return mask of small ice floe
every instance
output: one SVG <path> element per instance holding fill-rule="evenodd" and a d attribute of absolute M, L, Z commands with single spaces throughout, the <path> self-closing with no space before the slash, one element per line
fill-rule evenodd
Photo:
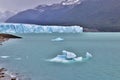
<path fill-rule="evenodd" d="M 62 55 L 58 55 L 55 57 L 51 59 L 50 59 L 46 61 L 55 62 L 67 63 L 76 62 L 82 62 L 86 60 L 88 60 L 93 57 L 92 56 L 89 52 L 86 53 L 86 57 L 82 57 L 81 55 L 81 57 L 77 57 L 77 55 L 75 53 L 64 50 L 62 52 L 63 54 Z"/>
<path fill-rule="evenodd" d="M 64 39 L 60 37 L 56 38 L 51 40 L 52 41 L 63 41 Z"/>
<path fill-rule="evenodd" d="M 64 50 L 62 52 L 64 56 L 65 54 L 66 59 L 72 59 L 76 57 L 77 57 L 75 53 Z"/>
<path fill-rule="evenodd" d="M 9 56 L 0 56 L 0 57 L 5 59 L 11 57 Z"/>

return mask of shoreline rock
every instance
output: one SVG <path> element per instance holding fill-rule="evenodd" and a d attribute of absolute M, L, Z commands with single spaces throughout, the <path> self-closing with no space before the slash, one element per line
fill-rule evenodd
<path fill-rule="evenodd" d="M 13 75 L 9 73 L 8 73 L 7 69 L 3 68 L 0 68 L 0 80 L 19 80 L 17 77 L 17 75 Z"/>
<path fill-rule="evenodd" d="M 21 37 L 10 34 L 8 34 L 0 33 L 0 38 L 23 38 Z"/>
<path fill-rule="evenodd" d="M 5 68 L 1 67 L 0 70 L 0 80 L 31 80 L 31 78 L 25 76 L 15 72 L 11 72 Z"/>
<path fill-rule="evenodd" d="M 0 33 L 0 45 L 2 45 L 2 42 L 6 41 L 10 39 L 12 39 L 23 38 L 21 37 L 10 34 L 6 34 Z"/>

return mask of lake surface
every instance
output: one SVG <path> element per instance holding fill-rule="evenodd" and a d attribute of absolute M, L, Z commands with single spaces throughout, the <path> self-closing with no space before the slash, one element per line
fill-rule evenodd
<path fill-rule="evenodd" d="M 0 46 L 0 56 L 10 56 L 10 57 L 5 59 L 1 58 L 0 59 L 0 65 L 5 67 L 11 70 L 12 71 L 16 71 L 21 73 L 31 78 L 31 80 L 120 80 L 120 33 L 90 33 L 70 34 L 59 34 L 53 33 L 51 34 L 16 34 L 22 37 L 24 38 L 22 39 L 15 39 L 4 42 L 2 46 Z M 84 62 L 79 62 L 68 64 L 49 62 L 45 60 L 50 59 L 54 57 L 59 54 L 62 54 L 62 50 L 67 50 L 75 53 L 79 56 L 83 56 L 84 57 L 87 51 L 93 55 L 93 58 Z M 59 37 L 64 38 L 64 41 L 58 42 L 54 42 L 50 40 L 56 38 Z"/>

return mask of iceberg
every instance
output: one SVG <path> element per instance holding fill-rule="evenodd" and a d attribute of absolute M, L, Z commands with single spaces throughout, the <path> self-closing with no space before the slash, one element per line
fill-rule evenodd
<path fill-rule="evenodd" d="M 9 56 L 0 56 L 0 57 L 5 59 L 11 57 Z"/>
<path fill-rule="evenodd" d="M 45 25 L 47 26 L 41 25 L 27 24 L 21 24 L 7 23 L 0 23 L 0 33 L 79 33 L 83 32 L 83 28 L 79 26 L 51 26 Z"/>
<path fill-rule="evenodd" d="M 56 38 L 51 40 L 52 41 L 63 41 L 64 39 L 60 37 Z"/>
<path fill-rule="evenodd" d="M 73 58 L 77 57 L 75 53 L 64 50 L 62 51 L 63 55 L 67 56 L 64 58 L 69 59 L 75 59 Z"/>
<path fill-rule="evenodd" d="M 88 51 L 86 54 L 86 58 L 92 58 L 93 57 Z"/>
<path fill-rule="evenodd" d="M 88 51 L 86 54 L 86 57 L 81 57 L 83 56 L 77 57 L 77 55 L 75 53 L 64 50 L 62 52 L 63 54 L 62 55 L 58 55 L 55 57 L 51 59 L 49 59 L 46 61 L 55 62 L 66 63 L 79 62 L 83 62 L 92 58 L 92 53 L 91 55 Z"/>

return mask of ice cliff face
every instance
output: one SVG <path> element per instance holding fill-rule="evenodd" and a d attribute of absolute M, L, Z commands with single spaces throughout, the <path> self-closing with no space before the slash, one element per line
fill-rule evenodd
<path fill-rule="evenodd" d="M 0 23 L 0 33 L 55 33 L 53 32 L 62 33 L 78 33 L 83 32 L 83 28 L 79 26 L 47 26 L 37 25 L 23 24 L 19 24 L 5 23 Z"/>

